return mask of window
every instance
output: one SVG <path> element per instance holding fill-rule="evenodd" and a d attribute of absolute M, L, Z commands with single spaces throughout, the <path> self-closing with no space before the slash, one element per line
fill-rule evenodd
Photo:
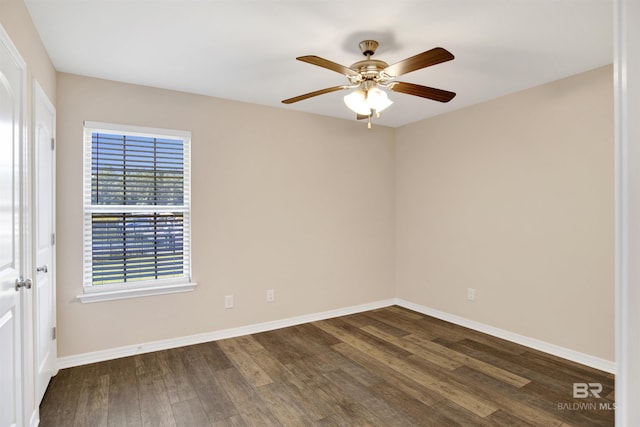
<path fill-rule="evenodd" d="M 190 132 L 135 127 L 92 122 L 85 122 L 84 135 L 84 281 L 84 294 L 78 297 L 84 302 L 192 290 L 196 284 L 191 283 L 190 224 Z"/>

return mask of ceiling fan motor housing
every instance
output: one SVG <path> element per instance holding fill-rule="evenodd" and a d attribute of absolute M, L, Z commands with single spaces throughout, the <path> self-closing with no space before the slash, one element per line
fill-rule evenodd
<path fill-rule="evenodd" d="M 351 65 L 349 68 L 359 73 L 360 77 L 353 78 L 350 77 L 352 84 L 374 80 L 378 80 L 382 77 L 381 72 L 389 66 L 386 62 L 379 60 L 370 58 L 375 52 L 379 45 L 377 41 L 373 40 L 365 40 L 359 43 L 360 50 L 367 59 L 359 61 Z M 363 89 L 368 89 L 368 86 Z"/>
<path fill-rule="evenodd" d="M 351 65 L 349 68 L 360 73 L 360 74 L 364 80 L 372 80 L 376 78 L 380 75 L 381 71 L 388 67 L 388 65 L 385 61 L 370 59 L 359 61 Z"/>

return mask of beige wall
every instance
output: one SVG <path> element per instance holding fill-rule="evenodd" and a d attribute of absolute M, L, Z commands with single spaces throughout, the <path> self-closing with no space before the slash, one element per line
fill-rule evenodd
<path fill-rule="evenodd" d="M 614 360 L 614 226 L 612 69 L 607 67 L 393 130 L 378 126 L 368 131 L 359 123 L 222 100 L 59 73 L 58 79 L 58 301 L 59 353 L 60 357 L 270 321 L 395 297 L 605 359 Z M 193 184 L 194 280 L 199 283 L 196 292 L 81 305 L 75 298 L 81 292 L 82 120 L 99 121 L 190 130 L 193 134 Z M 235 294 L 236 308 L 225 311 L 223 301 L 225 294 Z M 265 303 L 265 290 L 276 289 L 276 304 Z M 466 287 L 476 288 L 477 301 L 466 302 Z"/>
<path fill-rule="evenodd" d="M 377 126 L 368 131 L 363 123 L 328 118 L 247 104 L 66 74 L 58 74 L 58 200 L 58 353 L 60 357 L 236 327 L 393 298 L 394 265 L 394 163 L 393 129 Z M 193 278 L 199 284 L 194 292 L 88 304 L 82 304 L 75 298 L 82 290 L 82 130 L 84 120 L 188 130 L 192 132 Z M 223 308 L 225 294 L 234 294 L 236 307 L 227 311 Z M 276 290 L 276 303 L 266 303 L 266 289 Z"/>
<path fill-rule="evenodd" d="M 396 296 L 412 302 L 608 360 L 614 360 L 614 172 L 612 67 L 606 67 L 397 129 L 396 136 L 396 288 Z M 466 298 L 468 286 L 476 289 L 476 302 L 469 302 Z"/>

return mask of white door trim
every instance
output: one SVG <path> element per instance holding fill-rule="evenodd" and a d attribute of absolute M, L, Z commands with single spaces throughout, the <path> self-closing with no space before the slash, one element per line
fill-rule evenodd
<path fill-rule="evenodd" d="M 31 270 L 30 241 L 29 187 L 30 183 L 29 176 L 31 169 L 28 161 L 30 157 L 29 146 L 27 96 L 27 70 L 26 63 L 22 57 L 3 26 L 0 23 L 0 41 L 7 49 L 8 53 L 17 66 L 20 74 L 19 143 L 17 161 L 19 183 L 17 188 L 19 208 L 18 215 L 18 223 L 15 229 L 19 237 L 19 248 L 15 251 L 16 257 L 16 270 L 19 275 L 28 278 Z M 30 291 L 24 288 L 19 291 L 19 300 L 16 305 L 16 318 L 18 334 L 16 341 L 16 356 L 15 371 L 17 375 L 15 388 L 16 406 L 16 420 L 20 426 L 27 421 L 31 422 L 37 411 L 33 404 L 33 397 L 32 366 L 28 360 L 30 356 L 30 335 L 29 309 L 31 305 Z"/>
<path fill-rule="evenodd" d="M 640 426 L 640 339 L 640 313 L 637 309 L 640 305 L 640 249 L 640 123 L 637 118 L 640 114 L 640 30 L 640 3 L 636 0 L 616 0 L 614 4 L 614 83 L 615 105 L 616 195 L 616 361 L 617 368 L 615 389 L 616 405 L 615 426 Z"/>

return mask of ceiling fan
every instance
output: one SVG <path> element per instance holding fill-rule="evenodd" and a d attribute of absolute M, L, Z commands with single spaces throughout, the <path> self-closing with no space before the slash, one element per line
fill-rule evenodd
<path fill-rule="evenodd" d="M 297 60 L 338 72 L 348 78 L 349 84 L 330 87 L 283 100 L 283 104 L 289 104 L 320 95 L 346 89 L 356 89 L 344 98 L 345 104 L 357 114 L 357 119 L 369 119 L 368 127 L 372 127 L 370 120 L 374 113 L 379 117 L 380 112 L 392 104 L 384 89 L 430 99 L 441 102 L 448 102 L 457 95 L 453 92 L 395 80 L 399 76 L 414 71 L 454 59 L 454 55 L 442 47 L 437 47 L 393 64 L 389 65 L 383 61 L 371 58 L 378 46 L 378 42 L 374 40 L 365 40 L 359 43 L 360 50 L 366 59 L 357 62 L 348 67 L 314 55 L 298 57 Z"/>

